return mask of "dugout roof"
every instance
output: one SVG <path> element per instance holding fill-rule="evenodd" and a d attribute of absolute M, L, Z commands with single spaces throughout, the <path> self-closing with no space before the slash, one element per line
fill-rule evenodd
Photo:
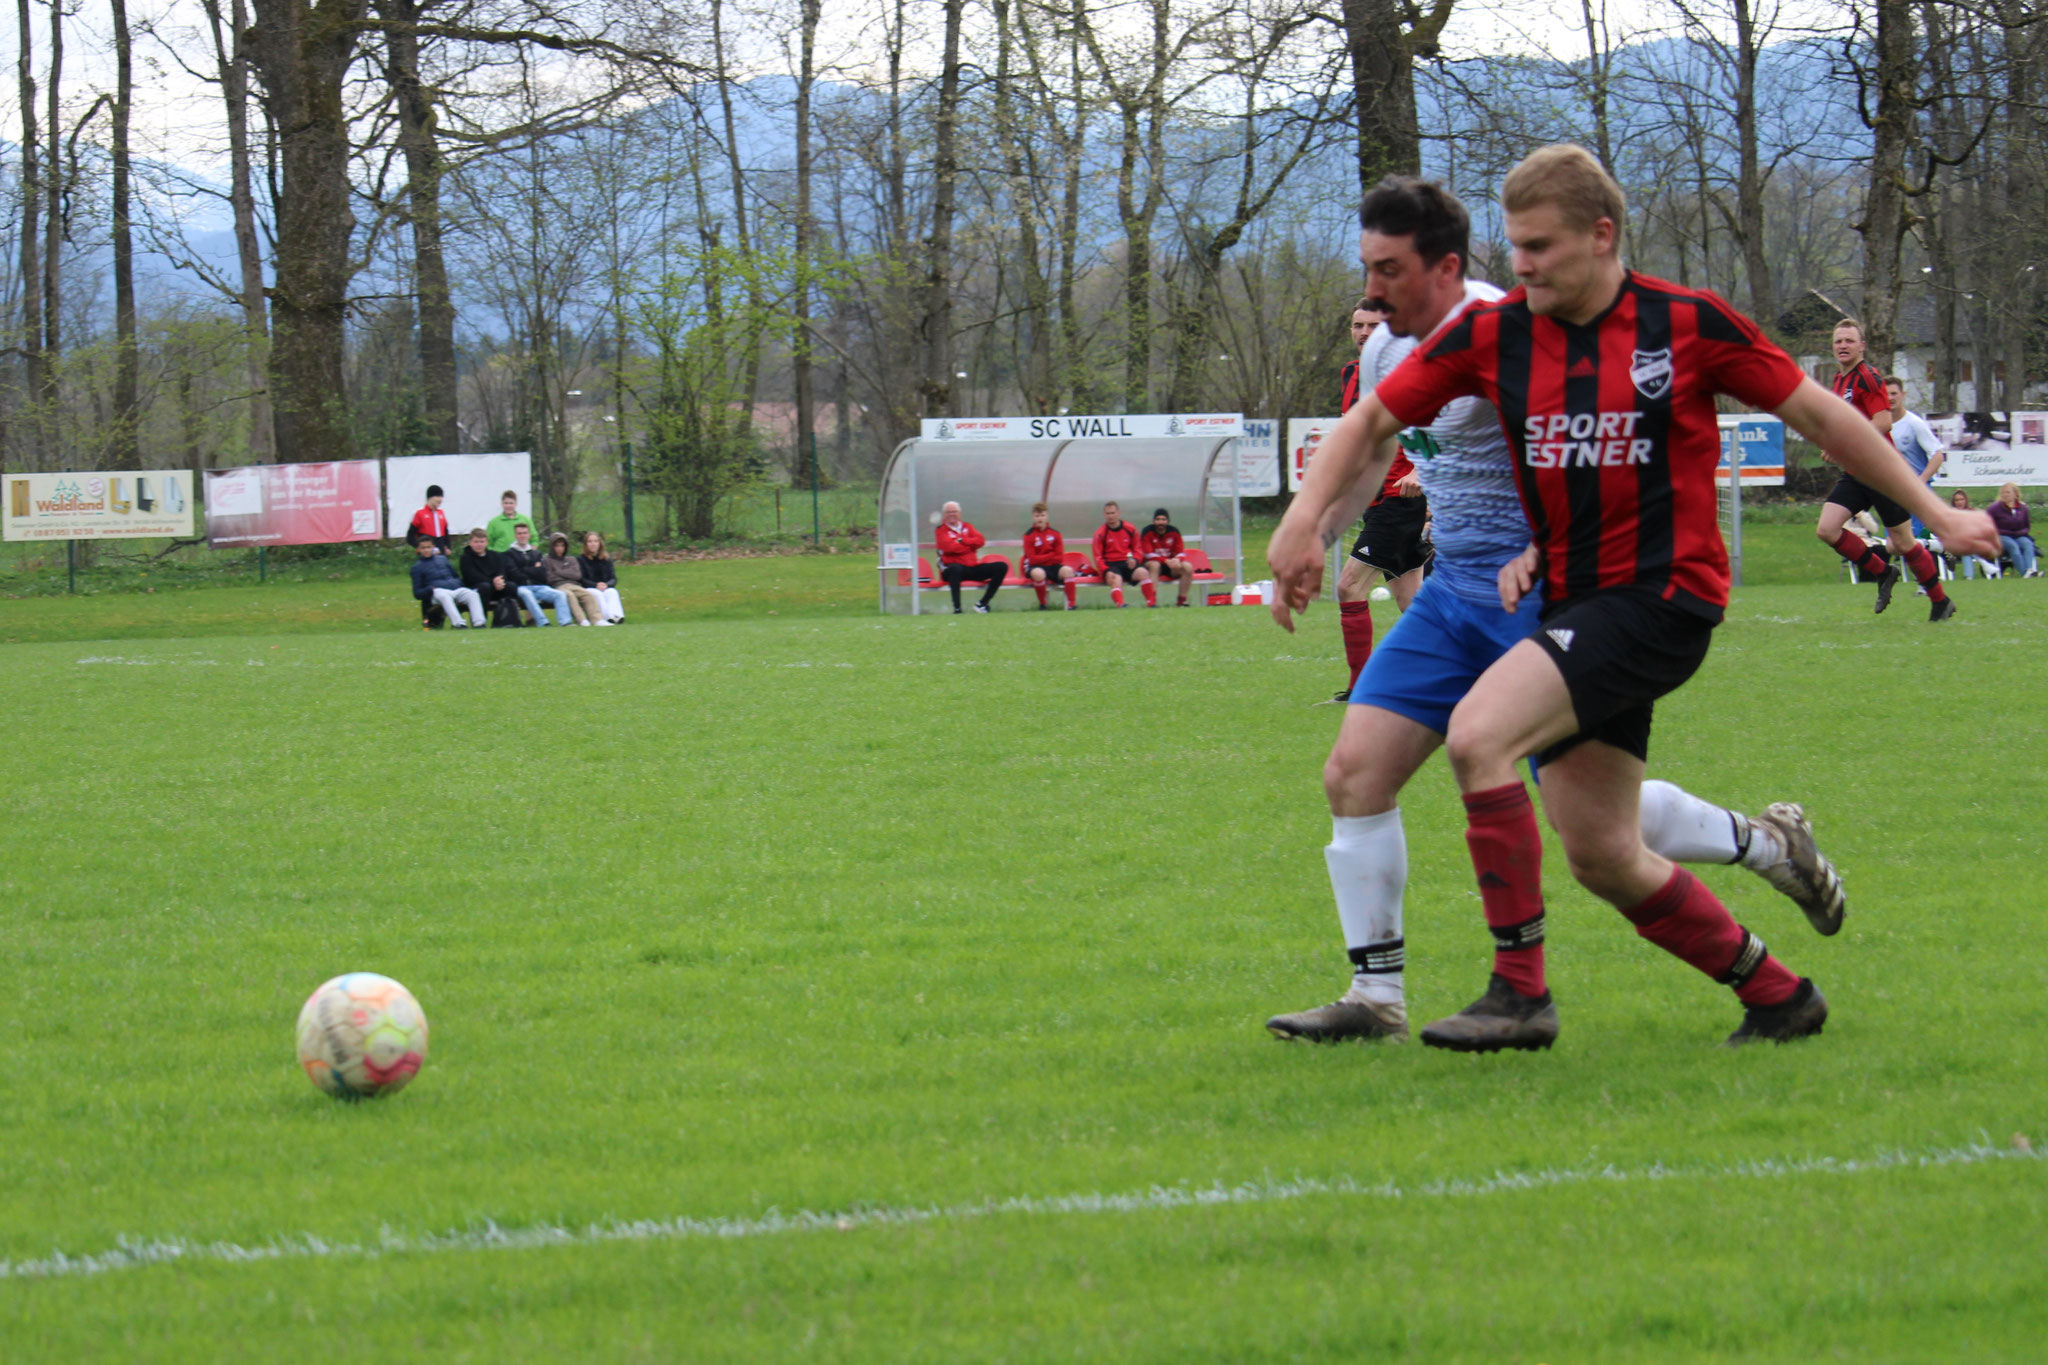
<path fill-rule="evenodd" d="M 1048 502 L 1052 526 L 1064 535 L 1068 551 L 1087 555 L 1106 501 L 1117 501 L 1126 519 L 1143 527 L 1164 506 L 1192 549 L 1204 551 L 1215 569 L 1243 581 L 1235 435 L 1186 435 L 978 440 L 914 438 L 897 446 L 883 475 L 878 512 L 883 613 L 919 611 L 913 578 L 920 557 L 936 569 L 938 559 L 932 534 L 945 501 L 960 502 L 963 514 L 989 541 L 982 553 L 1017 563 L 1034 502 Z"/>

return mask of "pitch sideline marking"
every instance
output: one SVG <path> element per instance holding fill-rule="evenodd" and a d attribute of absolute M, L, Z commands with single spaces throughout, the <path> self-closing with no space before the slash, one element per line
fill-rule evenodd
<path fill-rule="evenodd" d="M 771 1211 L 758 1217 L 608 1220 L 575 1228 L 546 1223 L 507 1228 L 492 1222 L 461 1230 L 412 1234 L 386 1228 L 375 1242 L 342 1242 L 296 1233 L 256 1245 L 123 1238 L 106 1251 L 75 1256 L 59 1251 L 34 1260 L 0 1261 L 0 1281 L 85 1277 L 172 1263 L 248 1264 L 271 1261 L 595 1245 L 624 1242 L 767 1237 L 800 1232 L 907 1226 L 1015 1215 L 1130 1213 L 1276 1203 L 1331 1196 L 1401 1199 L 1464 1198 L 1582 1184 L 1773 1178 L 1812 1174 L 1850 1175 L 1901 1169 L 1929 1169 L 2044 1158 L 2029 1148 L 1995 1146 L 1987 1139 L 1961 1146 L 1917 1150 L 1895 1149 L 1860 1158 L 1822 1157 L 1756 1160 L 1706 1166 L 1578 1167 L 1435 1181 L 1410 1188 L 1388 1181 L 1366 1185 L 1349 1177 L 1272 1179 L 1203 1187 L 1159 1186 L 1132 1192 L 1009 1197 L 955 1205 L 854 1207 L 839 1211 Z"/>

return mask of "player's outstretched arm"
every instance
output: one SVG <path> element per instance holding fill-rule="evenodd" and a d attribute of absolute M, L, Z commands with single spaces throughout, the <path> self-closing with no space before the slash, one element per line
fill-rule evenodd
<path fill-rule="evenodd" d="M 1266 554 L 1276 588 L 1271 610 L 1275 621 L 1291 632 L 1293 614 L 1304 610 L 1321 588 L 1326 551 L 1361 514 L 1383 482 L 1395 454 L 1393 440 L 1402 426 L 1370 393 L 1353 406 L 1321 442 L 1301 487 L 1271 540 Z"/>
<path fill-rule="evenodd" d="M 1954 508 L 1939 498 L 1869 420 L 1808 377 L 1773 411 L 1794 429 L 1834 456 L 1835 462 L 1861 482 L 1885 495 L 1925 523 L 1951 553 L 1968 553 L 1994 558 L 1998 552 L 1998 537 L 1987 513 Z"/>

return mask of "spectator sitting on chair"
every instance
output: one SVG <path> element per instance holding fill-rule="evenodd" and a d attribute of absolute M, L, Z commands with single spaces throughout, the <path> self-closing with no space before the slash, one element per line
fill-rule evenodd
<path fill-rule="evenodd" d="M 484 621 L 481 599 L 475 591 L 463 585 L 449 561 L 430 537 L 422 536 L 415 547 L 418 556 L 410 569 L 414 597 L 423 602 L 431 601 L 440 607 L 447 621 L 456 628 L 463 628 L 468 624 L 481 627 Z M 468 608 L 471 619 L 467 624 L 462 619 L 462 608 Z"/>
<path fill-rule="evenodd" d="M 624 618 L 622 603 L 618 592 L 616 570 L 613 562 L 606 552 L 602 536 L 598 532 L 590 531 L 583 536 L 584 552 L 579 558 L 584 584 L 598 598 L 602 621 L 613 624 L 621 623 Z"/>
<path fill-rule="evenodd" d="M 1061 586 L 1065 594 L 1067 610 L 1076 610 L 1075 570 L 1065 562 L 1064 540 L 1060 532 L 1050 527 L 1048 505 L 1043 502 L 1033 504 L 1031 525 L 1023 537 L 1022 564 L 1024 575 L 1034 589 L 1041 610 L 1051 610 L 1047 595 L 1047 588 L 1054 583 Z"/>
<path fill-rule="evenodd" d="M 507 578 L 535 625 L 544 627 L 550 625 L 545 608 L 553 606 L 560 625 L 570 625 L 571 618 L 568 598 L 545 583 L 542 551 L 531 542 L 531 528 L 522 520 L 514 527 L 514 544 L 502 555 L 508 570 Z"/>
<path fill-rule="evenodd" d="M 569 542 L 566 534 L 557 531 L 551 537 L 547 554 L 542 557 L 542 569 L 548 585 L 568 599 L 570 612 L 579 626 L 610 625 L 610 621 L 602 618 L 602 610 L 598 598 L 583 582 L 581 562 L 568 554 Z"/>
<path fill-rule="evenodd" d="M 430 485 L 427 490 L 425 504 L 412 517 L 406 537 L 408 545 L 416 545 L 421 538 L 431 539 L 443 555 L 450 550 L 450 533 L 447 517 L 441 509 L 444 496 L 443 489 L 438 485 Z"/>
<path fill-rule="evenodd" d="M 487 525 L 489 550 L 502 553 L 514 543 L 514 529 L 520 523 L 526 524 L 531 535 L 534 523 L 529 515 L 517 511 L 518 495 L 514 490 L 507 489 L 501 496 L 502 513 L 492 518 Z"/>
<path fill-rule="evenodd" d="M 1105 522 L 1093 535 L 1092 549 L 1095 566 L 1110 587 L 1113 604 L 1120 609 L 1126 605 L 1123 592 L 1124 582 L 1135 582 L 1141 587 L 1148 607 L 1157 607 L 1157 600 L 1151 572 L 1142 565 L 1140 538 L 1137 528 L 1121 519 L 1119 504 L 1111 502 L 1104 504 Z"/>
<path fill-rule="evenodd" d="M 1155 510 L 1152 525 L 1143 531 L 1140 538 L 1145 567 L 1160 581 L 1175 580 L 1179 583 L 1177 606 L 1186 608 L 1194 574 L 1193 567 L 1185 557 L 1185 548 L 1183 536 L 1171 523 L 1167 508 Z"/>
<path fill-rule="evenodd" d="M 941 522 L 935 529 L 935 541 L 941 557 L 940 577 L 950 588 L 955 615 L 962 612 L 960 586 L 962 582 L 980 582 L 986 585 L 982 596 L 974 607 L 976 613 L 987 614 L 990 603 L 1009 572 L 1008 562 L 998 559 L 978 563 L 977 553 L 986 543 L 985 537 L 962 517 L 959 503 L 949 501 L 943 505 Z"/>
<path fill-rule="evenodd" d="M 1959 556 L 1945 553 L 1945 557 L 1953 564 L 1958 566 L 1963 577 L 1967 579 L 1974 579 L 1977 569 L 1981 565 L 1988 579 L 1998 577 L 2000 572 L 1996 563 L 1971 555 Z M 1961 509 L 1969 509 L 1972 503 L 1966 490 L 1956 488 L 1951 497 L 1951 505 Z"/>
<path fill-rule="evenodd" d="M 2031 511 L 2021 498 L 2018 486 L 2009 481 L 2000 488 L 1995 502 L 1987 509 L 2000 537 L 2001 544 L 2015 571 L 2024 579 L 2041 576 L 2037 564 L 2037 546 L 2030 532 Z"/>
<path fill-rule="evenodd" d="M 474 528 L 469 534 L 466 545 L 459 558 L 460 576 L 464 586 L 477 592 L 493 625 L 499 624 L 499 602 L 509 598 L 516 603 L 503 556 L 488 549 L 488 533 L 482 528 Z M 517 626 L 518 620 L 515 610 L 508 623 Z"/>

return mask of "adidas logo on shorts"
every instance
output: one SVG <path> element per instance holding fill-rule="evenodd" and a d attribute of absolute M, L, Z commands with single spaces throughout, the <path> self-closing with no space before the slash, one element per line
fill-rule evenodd
<path fill-rule="evenodd" d="M 1569 651 L 1574 637 L 1574 631 L 1570 629 L 1550 629 L 1545 632 L 1557 645 L 1561 651 Z"/>

